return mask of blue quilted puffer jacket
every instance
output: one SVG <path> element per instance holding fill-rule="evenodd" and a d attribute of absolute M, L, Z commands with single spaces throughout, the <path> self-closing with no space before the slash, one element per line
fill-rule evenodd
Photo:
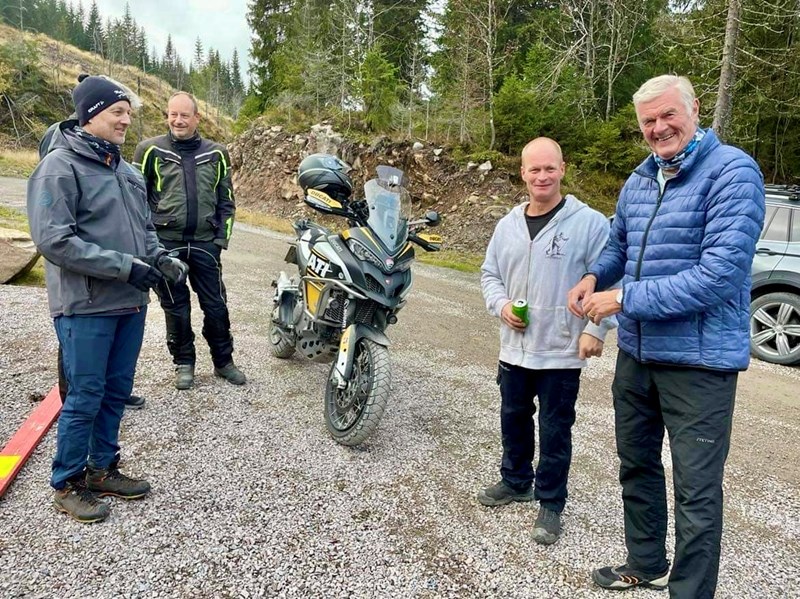
<path fill-rule="evenodd" d="M 667 182 L 662 194 L 657 179 L 658 168 L 652 156 L 645 160 L 628 179 L 621 192 L 608 245 L 589 272 L 597 276 L 597 290 L 605 289 L 622 277 L 624 293 L 622 313 L 618 314 L 618 342 L 619 348 L 641 362 L 692 366 L 725 371 L 745 370 L 749 362 L 749 309 L 751 284 L 750 271 L 765 212 L 763 178 L 755 161 L 738 148 L 722 144 L 713 132 L 708 130 L 697 148 L 683 163 L 678 175 Z"/>

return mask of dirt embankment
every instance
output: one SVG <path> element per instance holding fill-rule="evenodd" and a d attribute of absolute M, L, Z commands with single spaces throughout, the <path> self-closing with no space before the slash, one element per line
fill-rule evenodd
<path fill-rule="evenodd" d="M 523 189 L 509 171 L 487 163 L 462 165 L 454 161 L 448 148 L 417 142 L 393 142 L 382 136 L 369 145 L 348 140 L 327 125 L 316 125 L 307 134 L 291 134 L 281 127 L 259 122 L 229 146 L 234 169 L 234 183 L 239 205 L 290 220 L 308 214 L 302 201 L 302 192 L 296 181 L 296 169 L 304 156 L 316 152 L 336 154 L 353 166 L 351 176 L 356 186 L 356 195 L 360 195 L 364 182 L 374 177 L 376 165 L 387 164 L 403 169 L 409 178 L 415 216 L 427 210 L 437 210 L 444 219 L 438 232 L 444 237 L 446 249 L 480 253 L 484 251 L 498 219 L 507 213 L 511 207 L 522 200 Z"/>

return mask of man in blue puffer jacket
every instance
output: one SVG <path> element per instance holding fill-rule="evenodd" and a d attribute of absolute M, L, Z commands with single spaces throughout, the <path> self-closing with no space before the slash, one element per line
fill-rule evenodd
<path fill-rule="evenodd" d="M 616 439 L 623 496 L 627 562 L 621 566 L 594 570 L 592 579 L 603 588 L 622 589 L 637 585 L 669 589 L 672 598 L 713 598 L 718 576 L 723 506 L 722 479 L 729 446 L 738 371 L 746 369 L 749 361 L 749 334 L 750 270 L 765 211 L 763 181 L 757 164 L 743 151 L 721 143 L 713 132 L 698 127 L 699 103 L 687 78 L 665 75 L 647 81 L 632 97 L 644 139 L 654 152 L 631 174 L 620 195 L 609 242 L 602 254 L 567 298 L 571 312 L 597 321 L 612 314 L 617 314 L 619 352 L 613 388 Z M 674 473 L 676 542 L 672 571 L 666 558 L 667 504 L 661 451 L 665 427 L 669 435 Z M 603 291 L 623 276 L 623 290 Z"/>

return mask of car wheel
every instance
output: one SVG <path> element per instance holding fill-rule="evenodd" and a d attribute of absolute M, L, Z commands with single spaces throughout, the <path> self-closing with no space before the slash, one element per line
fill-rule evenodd
<path fill-rule="evenodd" d="M 750 309 L 750 342 L 751 352 L 755 357 L 768 362 L 784 365 L 800 363 L 800 296 L 792 293 L 780 292 L 766 294 L 753 300 Z"/>

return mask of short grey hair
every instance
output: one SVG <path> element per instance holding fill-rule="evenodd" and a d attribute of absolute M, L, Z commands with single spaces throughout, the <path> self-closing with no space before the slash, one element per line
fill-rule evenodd
<path fill-rule="evenodd" d="M 677 88 L 689 114 L 693 111 L 696 97 L 692 84 L 686 77 L 666 74 L 652 78 L 645 82 L 633 95 L 633 103 L 635 107 L 642 103 L 652 101 L 670 89 Z"/>
<path fill-rule="evenodd" d="M 195 97 L 191 93 L 183 91 L 178 91 L 170 96 L 168 102 L 176 97 L 181 96 L 186 96 L 191 102 L 193 106 L 194 114 L 199 114 L 199 108 L 198 103 Z"/>

